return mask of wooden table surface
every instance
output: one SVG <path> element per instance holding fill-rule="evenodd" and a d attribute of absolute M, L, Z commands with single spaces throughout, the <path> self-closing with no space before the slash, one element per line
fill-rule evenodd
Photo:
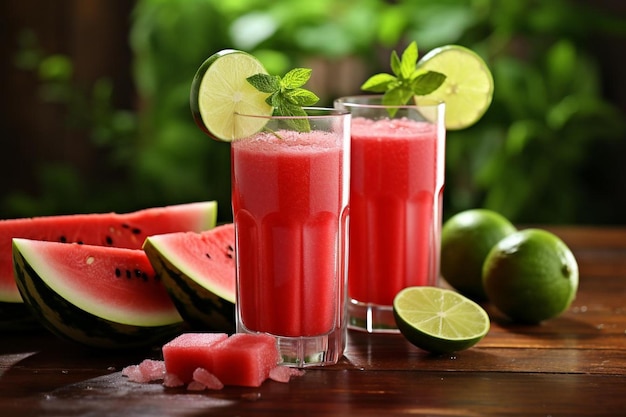
<path fill-rule="evenodd" d="M 451 355 L 432 356 L 412 346 L 399 335 L 371 335 L 350 331 L 347 352 L 338 365 L 321 369 L 308 369 L 306 374 L 285 384 L 267 380 L 260 388 L 227 387 L 222 390 L 192 394 L 180 389 L 165 389 L 159 384 L 133 384 L 122 377 L 120 371 L 124 366 L 137 363 L 147 357 L 159 358 L 159 350 L 129 354 L 93 353 L 59 340 L 43 331 L 7 333 L 0 336 L 0 416 L 201 416 L 208 415 L 231 416 L 261 415 L 274 416 L 397 416 L 595 416 L 626 415 L 626 228 L 561 227 L 552 229 L 568 243 L 577 258 L 581 273 L 579 293 L 572 307 L 562 316 L 537 326 L 511 325 L 494 313 L 490 333 L 474 348 Z"/>

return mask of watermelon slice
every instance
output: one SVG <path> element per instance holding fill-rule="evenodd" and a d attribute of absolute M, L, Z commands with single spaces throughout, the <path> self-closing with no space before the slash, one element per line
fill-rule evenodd
<path fill-rule="evenodd" d="M 12 240 L 15 273 L 17 286 L 26 304 L 41 323 L 54 333 L 62 337 L 87 346 L 102 348 L 130 348 L 151 346 L 182 330 L 183 321 L 162 283 L 158 280 L 150 263 L 142 250 L 78 244 L 70 244 L 17 238 Z"/>
<path fill-rule="evenodd" d="M 11 238 L 24 238 L 36 240 L 64 242 L 78 242 L 86 244 L 135 249 L 140 249 L 146 237 L 155 234 L 188 231 L 200 232 L 212 228 L 215 224 L 217 213 L 217 202 L 209 201 L 146 209 L 124 214 L 108 213 L 50 216 L 20 219 L 0 220 L 0 302 L 9 303 L 21 303 L 21 297 L 16 286 L 12 268 L 11 251 Z"/>
<path fill-rule="evenodd" d="M 235 286 L 234 225 L 229 223 L 201 233 L 184 232 L 155 235 L 146 239 L 144 249 L 157 274 L 161 279 L 183 318 L 196 330 L 206 330 L 233 333 L 235 328 Z"/>

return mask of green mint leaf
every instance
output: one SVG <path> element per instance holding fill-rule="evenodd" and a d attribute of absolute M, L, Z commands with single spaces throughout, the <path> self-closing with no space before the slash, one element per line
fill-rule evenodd
<path fill-rule="evenodd" d="M 402 55 L 400 69 L 401 78 L 406 79 L 410 79 L 417 65 L 418 53 L 417 43 L 414 41 L 407 46 Z"/>
<path fill-rule="evenodd" d="M 287 100 L 293 104 L 300 106 L 310 106 L 315 104 L 319 101 L 319 97 L 312 92 L 308 90 L 301 88 L 295 88 L 295 89 L 284 91 L 283 95 Z"/>
<path fill-rule="evenodd" d="M 266 101 L 268 104 L 275 108 L 281 106 L 284 101 L 284 100 L 279 91 L 276 91 L 270 95 Z"/>
<path fill-rule="evenodd" d="M 294 116 L 303 117 L 307 116 L 306 112 L 302 108 L 302 107 L 285 102 L 282 102 L 280 106 L 275 109 L 283 116 Z M 304 119 L 289 119 L 288 123 L 291 127 L 300 132 L 310 132 L 310 124 L 308 119 L 302 118 Z"/>
<path fill-rule="evenodd" d="M 303 107 L 284 101 L 277 106 L 277 108 L 280 112 L 280 116 L 306 116 L 306 112 L 301 108 Z"/>
<path fill-rule="evenodd" d="M 291 70 L 282 78 L 281 82 L 281 86 L 286 89 L 292 89 L 302 87 L 310 78 L 312 70 L 307 68 L 296 68 Z"/>
<path fill-rule="evenodd" d="M 397 82 L 397 78 L 393 75 L 384 73 L 380 73 L 373 76 L 368 79 L 361 87 L 362 90 L 367 91 L 379 93 L 383 93 L 388 90 L 391 84 Z"/>
<path fill-rule="evenodd" d="M 265 93 L 272 93 L 280 88 L 280 81 L 279 77 L 266 74 L 259 73 L 251 76 L 247 78 L 247 81 L 254 87 L 258 90 Z"/>
<path fill-rule="evenodd" d="M 377 74 L 369 78 L 361 87 L 362 90 L 380 93 L 383 93 L 383 104 L 392 106 L 407 105 L 415 95 L 421 96 L 427 95 L 433 92 L 442 85 L 446 78 L 444 74 L 438 72 L 421 70 L 416 68 L 419 54 L 417 43 L 412 41 L 403 52 L 401 59 L 395 50 L 391 52 L 391 60 L 390 64 L 393 75 L 389 74 Z M 393 117 L 397 111 L 390 109 L 389 113 Z"/>
<path fill-rule="evenodd" d="M 411 89 L 400 87 L 388 91 L 383 95 L 382 104 L 389 106 L 398 106 L 403 105 L 409 102 L 414 95 Z"/>
<path fill-rule="evenodd" d="M 259 91 L 270 94 L 264 101 L 274 108 L 273 114 L 277 116 L 307 116 L 302 106 L 311 106 L 319 101 L 319 97 L 307 89 L 301 88 L 311 77 L 312 70 L 305 68 L 296 68 L 291 70 L 283 77 L 264 74 L 256 74 L 247 78 L 247 81 Z M 310 131 L 310 125 L 308 119 L 295 119 L 289 122 L 292 126 L 299 131 L 304 132 Z"/>
<path fill-rule="evenodd" d="M 402 73 L 401 66 L 401 62 L 396 51 L 392 51 L 390 65 L 393 73 L 399 78 L 401 78 Z"/>
<path fill-rule="evenodd" d="M 431 93 L 437 89 L 442 85 L 446 78 L 444 74 L 438 72 L 432 71 L 428 71 L 417 76 L 411 83 L 411 89 L 415 95 L 426 95 Z"/>

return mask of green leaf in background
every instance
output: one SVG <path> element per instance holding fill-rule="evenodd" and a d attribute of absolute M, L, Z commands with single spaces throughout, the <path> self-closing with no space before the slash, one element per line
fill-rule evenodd
<path fill-rule="evenodd" d="M 498 210 L 517 223 L 623 223 L 626 199 L 614 191 L 623 187 L 626 126 L 624 112 L 610 101 L 620 93 L 608 80 L 620 80 L 614 73 L 621 51 L 614 48 L 626 39 L 624 17 L 603 12 L 595 3 L 570 0 L 490 0 L 470 1 L 448 0 L 314 0 L 137 0 L 132 16 L 129 42 L 133 55 L 132 67 L 138 106 L 132 109 L 114 108 L 118 85 L 106 86 L 106 77 L 95 87 L 79 86 L 68 71 L 71 57 L 58 56 L 35 45 L 36 34 L 26 32 L 18 39 L 21 50 L 13 60 L 22 68 L 40 78 L 41 94 L 67 107 L 68 127 L 88 132 L 90 144 L 99 148 L 98 175 L 88 176 L 71 167 L 38 167 L 38 192 L 16 191 L 2 199 L 2 210 L 9 215 L 106 209 L 114 205 L 119 211 L 166 203 L 211 199 L 219 200 L 220 221 L 230 221 L 230 148 L 206 138 L 192 123 L 188 106 L 190 82 L 199 65 L 213 52 L 227 48 L 243 49 L 257 56 L 271 74 L 285 74 L 290 68 L 307 67 L 315 69 L 310 82 L 323 105 L 332 105 L 332 100 L 341 95 L 357 94 L 363 81 L 371 82 L 366 91 L 381 93 L 398 86 L 398 74 L 407 73 L 399 56 L 389 59 L 391 51 L 416 40 L 423 52 L 445 44 L 461 44 L 483 55 L 493 72 L 495 84 L 493 104 L 479 123 L 464 131 L 446 133 L 446 188 L 443 207 L 445 217 L 464 209 L 479 206 Z M 406 90 L 399 88 L 387 97 L 390 101 L 410 99 Z M 38 73 L 39 64 L 49 58 L 42 73 Z"/>

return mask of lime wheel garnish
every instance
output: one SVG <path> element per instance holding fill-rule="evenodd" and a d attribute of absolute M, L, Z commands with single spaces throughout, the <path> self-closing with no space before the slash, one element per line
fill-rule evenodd
<path fill-rule="evenodd" d="M 444 83 L 432 93 L 417 98 L 418 102 L 421 97 L 444 101 L 446 105 L 445 124 L 448 130 L 458 130 L 466 128 L 474 124 L 482 117 L 489 107 L 492 101 L 494 86 L 492 74 L 483 59 L 475 52 L 467 48 L 457 45 L 446 45 L 432 50 L 422 57 L 417 64 L 418 68 L 442 73 L 446 75 Z"/>
<path fill-rule="evenodd" d="M 248 77 L 259 73 L 267 74 L 265 68 L 254 56 L 239 50 L 227 49 L 214 54 L 203 63 L 195 74 L 191 87 L 190 98 L 190 105 L 193 117 L 197 125 L 207 134 L 216 140 L 229 142 L 235 139 L 249 136 L 261 130 L 267 121 L 264 117 L 257 118 L 245 117 L 236 117 L 237 113 L 241 114 L 261 116 L 270 116 L 274 109 L 265 101 L 269 94 L 261 92 L 247 81 Z"/>

